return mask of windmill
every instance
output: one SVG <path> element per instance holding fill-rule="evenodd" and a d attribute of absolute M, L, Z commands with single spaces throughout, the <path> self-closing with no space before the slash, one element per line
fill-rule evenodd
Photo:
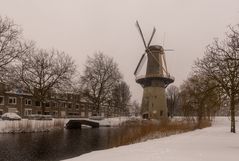
<path fill-rule="evenodd" d="M 136 25 L 139 31 L 141 38 L 142 38 L 145 49 L 145 51 L 142 55 L 136 67 L 134 74 L 136 78 L 136 82 L 140 84 L 143 88 L 143 95 L 141 107 L 141 110 L 143 118 L 154 119 L 158 119 L 163 118 L 168 116 L 166 99 L 165 90 L 165 89 L 169 84 L 174 82 L 174 78 L 170 76 L 169 71 L 168 73 L 165 55 L 165 51 L 171 51 L 171 49 L 167 50 L 164 50 L 162 46 L 158 45 L 151 45 L 151 43 L 156 31 L 154 27 L 151 36 L 147 44 L 144 38 L 143 33 L 138 22 L 139 21 L 136 21 Z M 139 76 L 139 74 L 146 60 L 147 58 L 146 74 L 141 76 Z"/>

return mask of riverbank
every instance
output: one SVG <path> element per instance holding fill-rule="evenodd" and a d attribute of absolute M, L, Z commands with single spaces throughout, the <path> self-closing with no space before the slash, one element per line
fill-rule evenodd
<path fill-rule="evenodd" d="M 63 119 L 42 120 L 35 120 L 21 119 L 23 120 L 16 121 L 4 120 L 0 120 L 0 133 L 17 133 L 34 132 L 40 132 L 51 131 L 49 130 L 64 128 L 65 120 Z"/>
<path fill-rule="evenodd" d="M 63 129 L 68 121 L 69 121 L 69 118 L 66 119 L 62 118 L 56 118 L 58 119 L 46 120 L 33 120 L 25 119 L 12 121 L 8 120 L 0 120 L 0 133 L 15 133 L 34 132 L 44 132 L 56 129 Z M 99 123 L 101 127 L 111 127 L 120 126 L 121 124 L 130 119 L 127 117 L 118 117 L 114 118 L 107 118 L 99 121 L 95 121 Z"/>
<path fill-rule="evenodd" d="M 230 130 L 230 120 L 226 117 L 217 117 L 213 122 L 212 127 L 207 128 L 171 136 L 158 139 L 155 139 L 140 143 L 104 150 L 92 152 L 78 157 L 66 160 L 64 161 L 112 161 L 110 160 L 119 161 L 161 161 L 159 160 L 168 161 L 202 161 L 200 160 L 209 161 L 226 161 L 224 160 L 236 161 L 238 160 L 239 140 L 239 133 L 234 134 L 229 132 Z M 237 123 L 237 130 L 239 127 Z"/>

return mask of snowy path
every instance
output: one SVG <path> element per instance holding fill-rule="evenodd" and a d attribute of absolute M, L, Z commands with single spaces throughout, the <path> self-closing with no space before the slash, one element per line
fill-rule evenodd
<path fill-rule="evenodd" d="M 66 161 L 239 161 L 239 134 L 233 134 L 229 132 L 230 124 L 228 118 L 217 118 L 212 127 L 207 128 L 186 133 L 148 141 L 146 142 L 131 145 L 105 150 L 92 152 Z M 239 132 L 239 127 L 237 122 L 237 129 Z"/>

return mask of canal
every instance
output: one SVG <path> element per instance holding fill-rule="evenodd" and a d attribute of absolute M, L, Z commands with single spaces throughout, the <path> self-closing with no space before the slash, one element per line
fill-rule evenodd
<path fill-rule="evenodd" d="M 97 150 L 100 150 L 110 148 L 112 145 L 112 141 L 117 140 L 120 134 L 120 128 L 94 128 L 96 129 L 88 128 L 79 129 L 69 130 L 65 129 L 39 133 L 31 133 L 9 134 L 0 134 L 0 161 L 54 161 L 66 159 L 78 156 L 82 154 Z"/>

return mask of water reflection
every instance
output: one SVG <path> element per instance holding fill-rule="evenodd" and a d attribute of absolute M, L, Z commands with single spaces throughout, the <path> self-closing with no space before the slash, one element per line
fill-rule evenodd
<path fill-rule="evenodd" d="M 13 134 L 0 134 L 0 160 L 3 161 L 49 161 L 60 160 L 75 157 L 88 152 L 97 150 L 104 149 L 111 147 L 111 142 L 119 137 L 119 128 L 98 128 L 94 129 L 68 130 L 64 129 L 64 130 L 53 131 L 46 133 L 35 133 Z"/>

